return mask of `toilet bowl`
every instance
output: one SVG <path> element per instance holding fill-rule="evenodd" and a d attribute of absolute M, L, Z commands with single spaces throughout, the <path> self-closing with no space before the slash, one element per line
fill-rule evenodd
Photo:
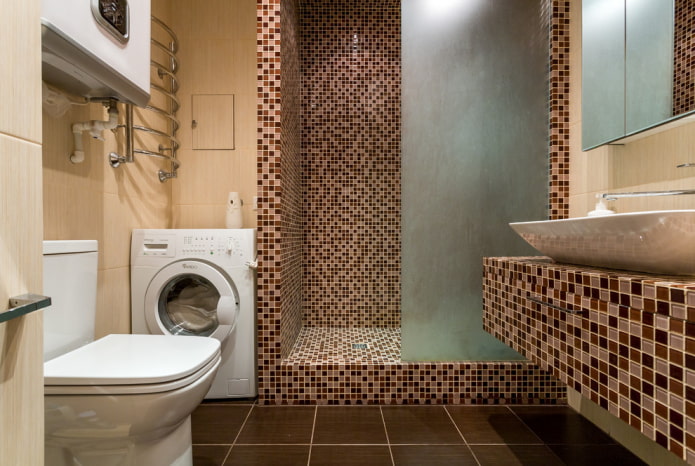
<path fill-rule="evenodd" d="M 89 321 L 96 309 L 96 242 L 44 242 L 44 292 L 53 299 L 53 306 L 45 311 L 45 334 L 44 391 L 45 413 L 45 465 L 114 465 L 191 466 L 192 460 L 190 414 L 202 400 L 210 387 L 220 363 L 220 344 L 218 340 L 204 337 L 179 338 L 161 335 L 110 335 L 85 344 L 94 331 L 92 327 L 82 331 L 84 319 Z M 91 303 L 83 303 L 84 295 Z"/>

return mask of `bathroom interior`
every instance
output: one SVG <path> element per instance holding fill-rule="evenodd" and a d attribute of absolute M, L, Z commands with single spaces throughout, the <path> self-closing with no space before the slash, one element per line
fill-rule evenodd
<path fill-rule="evenodd" d="M 228 192 L 240 193 L 244 228 L 258 229 L 257 309 L 258 405 L 568 404 L 650 464 L 695 464 L 692 347 L 695 334 L 684 335 L 686 354 L 680 379 L 682 395 L 650 406 L 672 413 L 667 421 L 635 424 L 619 399 L 602 393 L 611 405 L 587 395 L 581 383 L 572 384 L 483 325 L 483 258 L 539 255 L 510 229 L 508 222 L 584 217 L 595 208 L 597 193 L 693 189 L 695 168 L 676 166 L 695 162 L 695 123 L 684 120 L 638 138 L 585 147 L 582 137 L 582 19 L 582 4 L 595 6 L 596 1 L 538 0 L 520 2 L 300 0 L 151 0 L 152 13 L 174 30 L 178 40 L 179 121 L 176 177 L 161 182 L 157 172 L 173 168 L 158 158 L 136 155 L 135 162 L 111 167 L 109 153 L 124 153 L 123 129 L 103 132 L 104 141 L 84 137 L 85 161 L 73 164 L 68 156 L 74 151 L 73 122 L 105 119 L 107 110 L 99 103 L 72 106 L 60 117 L 41 110 L 39 2 L 18 3 L 0 21 L 12 40 L 0 53 L 1 61 L 14 65 L 3 72 L 16 86 L 2 88 L 0 182 L 5 220 L 2 224 L 2 299 L 41 289 L 41 241 L 95 239 L 99 245 L 95 336 L 131 333 L 130 248 L 133 229 L 224 229 Z M 38 311 L 0 325 L 0 464 L 43 464 L 43 451 L 22 446 L 43 443 L 42 318 Z M 620 198 L 609 205 L 619 213 L 695 209 L 695 195 Z M 684 63 L 693 67 L 693 7 L 676 0 L 675 11 L 687 16 Z M 227 110 L 224 131 L 206 132 L 196 113 L 214 112 Z M 691 325 L 695 304 L 695 284 L 686 280 L 681 321 Z M 157 119 L 136 107 L 134 121 L 155 126 Z M 14 429 L 18 416 L 36 429 Z M 136 146 L 153 144 L 147 137 L 137 137 Z"/>

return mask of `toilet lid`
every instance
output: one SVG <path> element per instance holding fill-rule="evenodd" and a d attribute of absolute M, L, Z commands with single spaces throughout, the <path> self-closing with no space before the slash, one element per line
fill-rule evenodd
<path fill-rule="evenodd" d="M 103 338 L 44 363 L 44 385 L 117 385 L 150 384 L 167 382 L 185 377 L 197 371 L 214 359 L 220 353 L 220 343 L 216 339 L 204 337 L 180 337 L 164 335 L 109 335 Z"/>

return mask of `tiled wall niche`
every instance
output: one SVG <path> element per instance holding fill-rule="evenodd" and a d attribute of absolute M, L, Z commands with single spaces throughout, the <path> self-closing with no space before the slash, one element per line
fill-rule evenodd
<path fill-rule="evenodd" d="M 662 277 L 636 273 L 558 264 L 537 258 L 485 258 L 484 323 L 486 330 L 553 373 L 575 390 L 660 445 L 691 464 L 695 464 L 695 389 L 695 283 L 692 278 Z"/>
<path fill-rule="evenodd" d="M 303 0 L 300 15 L 302 180 L 304 193 L 304 246 L 303 321 L 305 326 L 371 327 L 391 327 L 400 325 L 400 157 L 401 120 L 400 1 L 363 2 L 358 0 L 324 1 Z"/>
<path fill-rule="evenodd" d="M 336 362 L 329 364 L 293 360 L 283 363 L 282 359 L 294 342 L 301 326 L 302 302 L 296 299 L 302 288 L 303 274 L 297 273 L 304 264 L 298 261 L 304 246 L 298 242 L 297 219 L 302 215 L 297 193 L 307 175 L 296 170 L 298 142 L 293 129 L 300 108 L 295 108 L 298 97 L 297 55 L 295 51 L 300 6 L 296 1 L 257 0 L 258 108 L 258 187 L 259 191 L 258 232 L 259 261 L 258 286 L 258 308 L 259 402 L 267 404 L 455 403 L 555 403 L 564 401 L 565 389 L 538 367 L 527 363 L 479 363 L 475 362 L 378 364 L 366 361 L 353 364 Z M 554 0 L 552 4 L 553 21 L 550 52 L 554 70 L 551 75 L 553 127 L 550 158 L 551 188 L 550 201 L 556 216 L 567 215 L 567 142 L 566 86 L 569 78 L 568 39 L 569 34 L 568 1 Z M 320 322 L 341 322 L 339 313 L 330 310 Z M 318 180 L 311 174 L 311 182 L 328 187 L 337 180 Z M 347 203 L 347 218 L 358 219 L 360 212 L 350 212 L 354 207 Z M 342 8 L 343 0 L 323 3 Z M 350 176 L 343 173 L 328 173 L 334 177 Z M 390 0 L 383 3 L 389 9 L 394 3 Z"/>

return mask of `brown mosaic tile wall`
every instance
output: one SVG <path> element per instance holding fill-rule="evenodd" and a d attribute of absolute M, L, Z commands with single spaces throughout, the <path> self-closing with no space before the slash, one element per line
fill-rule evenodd
<path fill-rule="evenodd" d="M 299 9 L 298 0 L 283 0 L 281 4 L 281 35 L 282 39 L 281 56 L 282 69 L 281 78 L 281 157 L 280 161 L 281 175 L 281 217 L 282 239 L 280 254 L 282 263 L 281 288 L 281 338 L 282 358 L 287 357 L 301 329 L 302 323 L 303 236 L 303 192 L 300 141 L 300 85 L 299 42 Z"/>
<path fill-rule="evenodd" d="M 695 4 L 690 0 L 675 0 L 674 61 L 674 87 L 673 114 L 676 115 L 695 110 L 695 76 L 692 71 L 695 67 L 695 30 Z"/>
<path fill-rule="evenodd" d="M 299 173 L 299 104 L 291 98 L 298 93 L 298 59 L 296 43 L 297 22 L 297 0 L 259 0 L 257 4 L 258 118 L 258 253 L 259 257 L 257 307 L 258 324 L 259 394 L 260 399 L 276 396 L 283 388 L 277 382 L 283 350 L 288 353 L 301 327 L 301 179 Z M 281 59 L 287 59 L 285 73 L 280 73 Z M 281 49 L 281 36 L 288 47 Z"/>
<path fill-rule="evenodd" d="M 358 0 L 306 1 L 302 2 L 301 21 L 302 129 L 302 167 L 305 196 L 304 239 L 304 326 L 373 327 L 400 326 L 400 158 L 401 116 L 400 1 L 365 2 Z"/>
<path fill-rule="evenodd" d="M 552 10 L 551 23 L 550 58 L 550 109 L 549 186 L 549 219 L 560 219 L 569 217 L 569 171 L 570 167 L 569 142 L 569 118 L 570 74 L 570 0 L 552 0 L 551 5 Z"/>
<path fill-rule="evenodd" d="M 695 464 L 695 279 L 667 277 L 556 264 L 536 258 L 486 258 L 484 264 L 484 326 L 486 330 L 514 348 L 608 411 L 691 464 Z"/>

